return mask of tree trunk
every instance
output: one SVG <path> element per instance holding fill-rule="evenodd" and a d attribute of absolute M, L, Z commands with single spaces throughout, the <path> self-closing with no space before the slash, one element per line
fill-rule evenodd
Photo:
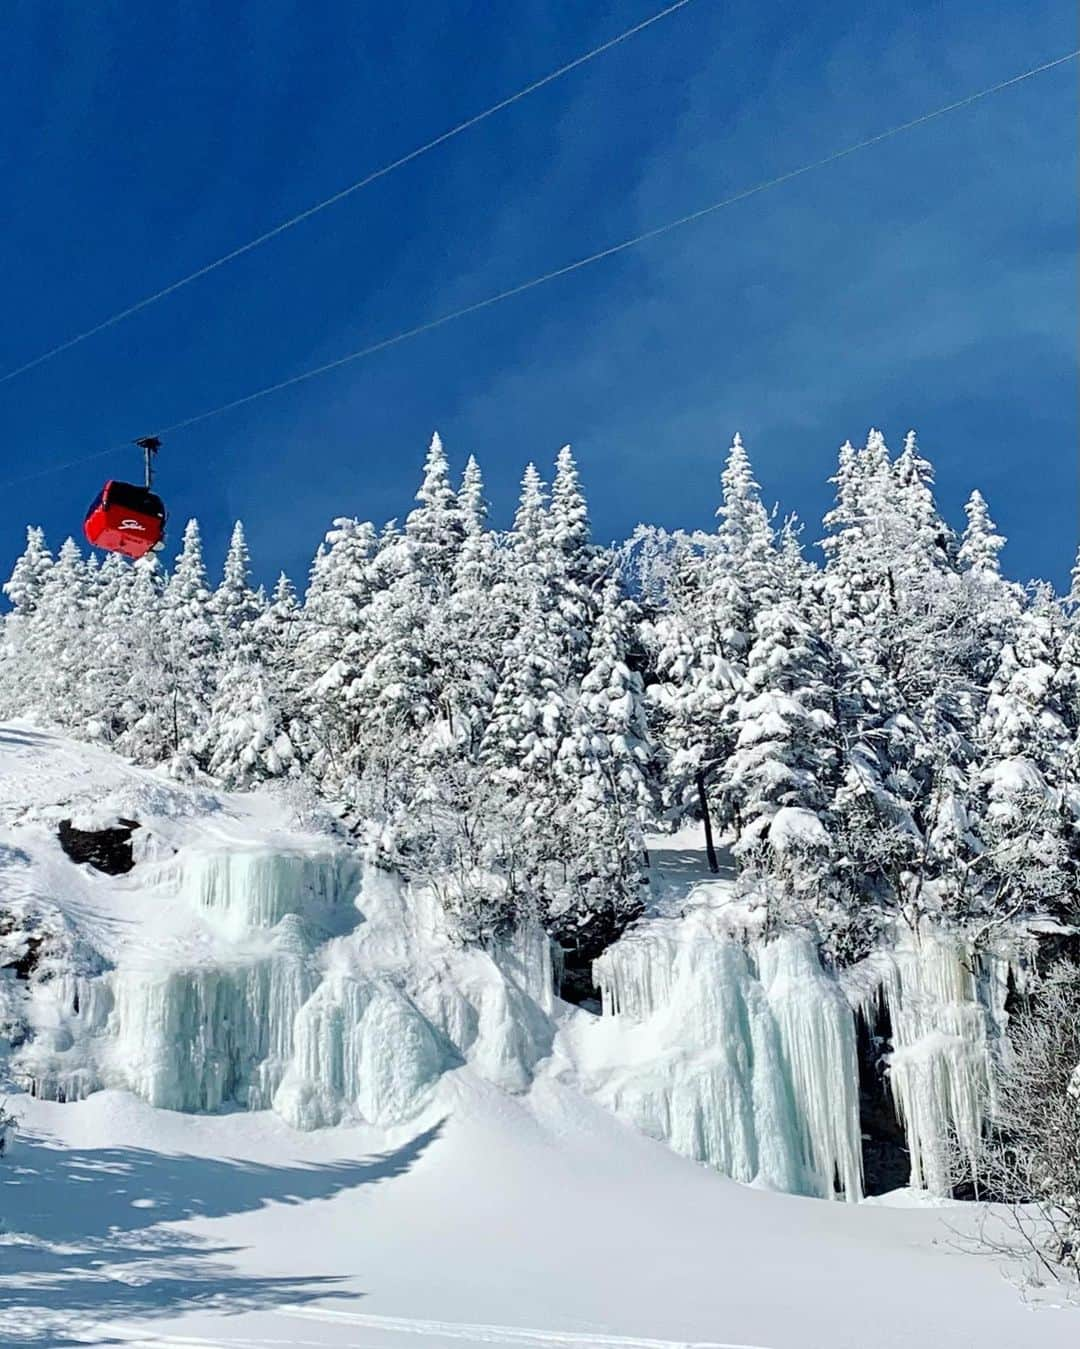
<path fill-rule="evenodd" d="M 705 788 L 705 779 L 703 771 L 699 771 L 696 776 L 696 783 L 700 808 L 702 813 L 706 845 L 707 858 L 710 870 L 713 874 L 718 874 L 719 866 L 714 844 L 711 818 Z"/>

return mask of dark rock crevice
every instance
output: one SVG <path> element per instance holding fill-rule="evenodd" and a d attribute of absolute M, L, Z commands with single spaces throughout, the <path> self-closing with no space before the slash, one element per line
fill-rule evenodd
<path fill-rule="evenodd" d="M 134 866 L 132 835 L 135 829 L 140 827 L 138 822 L 124 819 L 119 820 L 117 826 L 95 830 L 80 830 L 69 819 L 60 822 L 58 833 L 59 842 L 68 858 L 78 864 L 87 864 L 108 875 L 121 875 L 131 871 Z"/>
<path fill-rule="evenodd" d="M 888 1083 L 886 1057 L 891 1040 L 891 1028 L 886 1010 L 879 1003 L 871 1024 L 862 1016 L 857 1018 L 860 1126 L 862 1135 L 865 1193 L 869 1196 L 885 1194 L 908 1185 L 910 1177 L 910 1159 L 903 1128 L 898 1118 Z"/>

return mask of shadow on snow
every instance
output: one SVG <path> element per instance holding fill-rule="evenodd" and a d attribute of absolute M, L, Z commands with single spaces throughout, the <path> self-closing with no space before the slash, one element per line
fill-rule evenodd
<path fill-rule="evenodd" d="M 295 1277 L 257 1277 L 236 1273 L 228 1259 L 243 1250 L 166 1226 L 189 1218 L 215 1218 L 256 1210 L 270 1203 L 292 1204 L 331 1197 L 351 1188 L 394 1178 L 407 1172 L 442 1131 L 440 1123 L 393 1151 L 360 1160 L 281 1166 L 243 1160 L 164 1154 L 141 1148 L 64 1149 L 43 1139 L 23 1138 L 0 1174 L 0 1336 L 9 1344 L 86 1345 L 75 1329 L 79 1320 L 155 1317 L 195 1309 L 232 1313 L 308 1301 L 330 1294 L 342 1280 L 331 1276 L 298 1273 Z"/>

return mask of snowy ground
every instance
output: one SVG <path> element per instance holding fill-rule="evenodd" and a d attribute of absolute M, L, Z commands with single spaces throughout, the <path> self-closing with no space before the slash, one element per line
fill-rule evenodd
<path fill-rule="evenodd" d="M 377 1349 L 497 1344 L 543 1347 L 721 1345 L 746 1349 L 1052 1349 L 1080 1344 L 1080 1310 L 1028 1310 L 992 1260 L 969 1250 L 976 1209 L 925 1205 L 906 1195 L 855 1205 L 801 1199 L 740 1186 L 638 1134 L 580 1091 L 558 1060 L 522 1096 L 507 1095 L 466 1065 L 443 1074 L 422 1113 L 396 1128 L 339 1127 L 300 1134 L 270 1112 L 187 1115 L 153 1108 L 125 1092 L 106 1090 L 74 1105 L 11 1097 L 22 1127 L 14 1155 L 0 1163 L 0 1343 L 6 1345 L 295 1346 Z M 134 878 L 93 878 L 59 858 L 51 840 L 54 820 L 74 811 L 77 823 L 127 813 L 151 825 L 154 837 L 182 848 L 190 843 L 184 793 L 95 752 L 19 727 L 0 727 L 0 840 L 5 901 L 49 894 L 112 956 L 198 938 L 175 895 L 141 890 Z M 203 801 L 198 829 L 224 845 L 256 836 L 297 847 L 285 808 L 271 801 Z M 656 850 L 664 908 L 672 914 L 722 887 L 704 869 L 695 840 L 686 836 Z"/>
<path fill-rule="evenodd" d="M 0 1251 L 0 1334 L 4 1343 L 49 1345 L 362 1346 L 366 1349 L 492 1343 L 546 1346 L 707 1344 L 775 1349 L 1007 1349 L 1076 1346 L 1080 1311 L 1027 1310 L 989 1260 L 962 1252 L 955 1229 L 972 1225 L 968 1210 L 829 1204 L 743 1188 L 635 1134 L 597 1106 L 548 1082 L 525 1099 L 512 1099 L 467 1077 L 451 1079 L 428 1117 L 392 1135 L 351 1128 L 299 1135 L 270 1114 L 195 1117 L 157 1111 L 122 1093 L 103 1093 L 75 1106 L 19 1101 L 27 1136 L 0 1176 L 5 1235 Z"/>

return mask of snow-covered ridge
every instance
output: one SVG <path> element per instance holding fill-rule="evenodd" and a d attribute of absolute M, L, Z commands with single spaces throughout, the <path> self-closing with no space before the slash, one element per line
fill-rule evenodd
<path fill-rule="evenodd" d="M 769 942 L 739 930 L 723 882 L 691 891 L 691 901 L 639 922 L 595 964 L 603 1005 L 600 1017 L 558 1001 L 550 944 L 539 928 L 524 927 L 501 951 L 473 950 L 451 940 L 435 898 L 376 869 L 366 870 L 328 823 L 303 824 L 286 796 L 231 797 L 178 786 L 98 752 L 23 728 L 0 738 L 0 885 L 10 922 L 0 987 L 12 1076 L 40 1097 L 72 1101 L 104 1088 L 126 1088 L 157 1107 L 210 1112 L 228 1106 L 274 1110 L 296 1128 L 310 1129 L 352 1120 L 390 1126 L 414 1117 L 429 1104 L 445 1076 L 463 1068 L 510 1092 L 527 1090 L 539 1072 L 577 1085 L 644 1132 L 739 1180 L 795 1193 L 858 1200 L 863 1192 L 857 1027 L 888 1015 L 892 1033 L 891 1085 L 909 1141 L 914 1183 L 946 1189 L 945 1149 L 950 1134 L 972 1149 L 992 1090 L 993 1055 L 1004 1018 L 1008 968 L 937 940 L 880 954 L 841 982 L 822 967 L 812 941 L 793 931 Z M 59 817 L 106 825 L 118 815 L 139 821 L 134 872 L 110 878 L 69 862 L 55 837 Z M 37 932 L 30 978 L 13 943 Z"/>

